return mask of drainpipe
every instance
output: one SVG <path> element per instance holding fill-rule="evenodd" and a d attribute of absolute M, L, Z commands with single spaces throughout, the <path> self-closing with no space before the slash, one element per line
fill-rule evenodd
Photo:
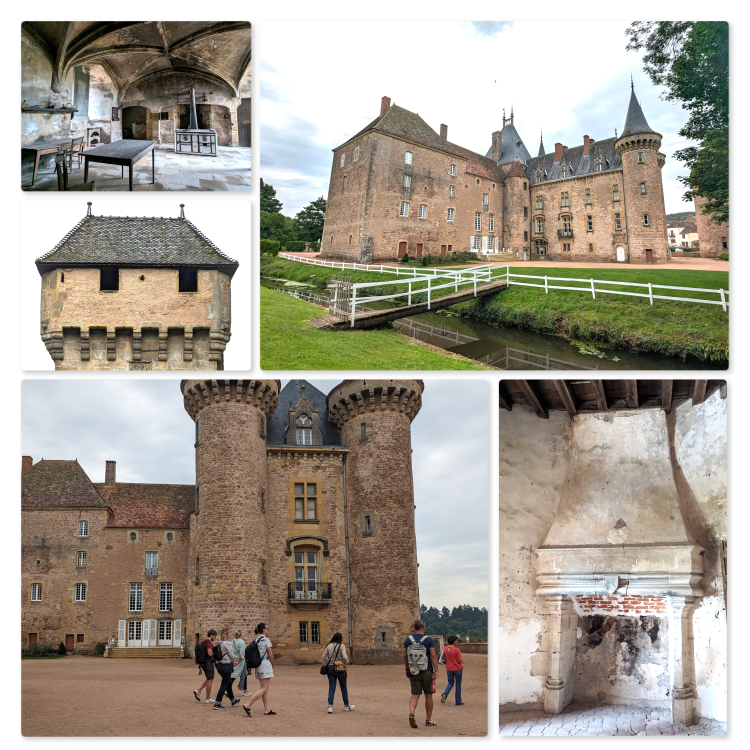
<path fill-rule="evenodd" d="M 348 617 L 348 628 L 350 652 L 351 657 L 353 647 L 352 642 L 352 613 L 351 594 L 350 571 L 349 541 L 348 528 L 348 512 L 347 493 L 346 470 L 346 461 L 347 455 L 343 453 L 343 483 L 344 505 L 345 537 L 346 573 L 347 577 L 347 595 Z"/>

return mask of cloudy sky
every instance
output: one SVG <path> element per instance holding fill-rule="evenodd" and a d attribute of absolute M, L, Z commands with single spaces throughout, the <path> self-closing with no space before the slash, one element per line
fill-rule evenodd
<path fill-rule="evenodd" d="M 426 385 L 423 406 L 412 427 L 412 442 L 421 601 L 429 606 L 487 605 L 488 527 L 488 384 L 483 381 L 432 380 Z M 104 481 L 105 460 L 117 460 L 117 478 L 121 482 L 195 483 L 194 424 L 184 410 L 178 381 L 106 380 L 25 380 L 23 386 L 22 415 L 22 453 L 34 459 L 77 459 L 94 483 Z M 341 381 L 309 381 L 325 393 Z"/>
<path fill-rule="evenodd" d="M 261 177 L 276 188 L 284 214 L 292 216 L 317 196 L 326 196 L 334 149 L 379 115 L 381 97 L 419 114 L 437 132 L 441 123 L 449 125 L 449 140 L 484 155 L 491 144 L 491 133 L 502 126 L 502 112 L 514 108 L 516 126 L 531 155 L 537 155 L 541 130 L 547 153 L 560 141 L 571 148 L 583 142 L 584 133 L 599 141 L 622 131 L 630 95 L 630 74 L 650 127 L 663 134 L 662 150 L 668 157 L 663 173 L 667 213 L 694 209 L 680 198 L 686 189 L 675 179 L 685 171 L 671 154 L 688 143 L 676 135 L 687 117 L 679 105 L 662 101 L 642 69 L 641 53 L 625 52 L 627 22 L 367 22 L 330 22 L 264 23 L 260 62 Z M 305 65 L 301 67 L 299 55 L 288 55 L 290 49 L 304 50 Z"/>

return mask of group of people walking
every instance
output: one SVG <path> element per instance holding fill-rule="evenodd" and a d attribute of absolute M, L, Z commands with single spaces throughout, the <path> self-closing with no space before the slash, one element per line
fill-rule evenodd
<path fill-rule="evenodd" d="M 225 710 L 222 701 L 226 694 L 232 707 L 242 703 L 241 697 L 235 697 L 233 686 L 234 680 L 239 678 L 238 691 L 249 700 L 241 705 L 250 718 L 252 704 L 262 699 L 265 717 L 278 715 L 269 706 L 269 691 L 274 665 L 273 651 L 266 624 L 260 622 L 255 629 L 255 638 L 249 646 L 243 639 L 241 630 L 237 630 L 230 641 L 230 628 L 222 628 L 220 640 L 215 629 L 209 630 L 206 639 L 196 646 L 196 662 L 205 679 L 193 693 L 197 701 L 202 701 L 201 693 L 205 689 L 205 704 L 213 704 L 214 710 Z M 411 727 L 418 728 L 415 714 L 421 695 L 425 695 L 426 726 L 431 727 L 438 725 L 432 718 L 439 664 L 445 665 L 449 682 L 441 696 L 441 703 L 445 703 L 454 686 L 456 706 L 463 706 L 461 688 L 463 669 L 461 651 L 456 645 L 458 638 L 454 635 L 448 637 L 446 645 L 438 660 L 434 638 L 426 635 L 426 624 L 418 619 L 413 624 L 413 632 L 404 642 L 404 664 L 410 684 L 409 721 Z M 348 701 L 347 668 L 349 659 L 341 633 L 336 632 L 323 652 L 321 674 L 328 677 L 328 713 L 332 714 L 337 684 L 340 690 L 346 712 L 356 708 Z M 247 680 L 254 668 L 260 687 L 253 693 L 248 690 Z M 215 700 L 211 696 L 216 670 L 220 674 L 221 682 Z"/>

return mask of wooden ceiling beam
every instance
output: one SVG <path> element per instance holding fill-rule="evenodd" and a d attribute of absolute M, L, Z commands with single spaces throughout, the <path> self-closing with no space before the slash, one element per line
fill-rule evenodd
<path fill-rule="evenodd" d="M 705 399 L 707 383 L 707 380 L 696 380 L 694 386 L 692 400 L 692 405 L 696 406 L 702 403 Z"/>
<path fill-rule="evenodd" d="M 591 382 L 596 398 L 597 404 L 597 408 L 604 411 L 608 410 L 608 406 L 606 394 L 603 381 L 601 380 L 592 380 Z"/>
<path fill-rule="evenodd" d="M 518 380 L 517 383 L 529 405 L 533 407 L 538 417 L 545 419 L 549 417 L 547 406 L 543 405 L 541 401 L 534 391 L 529 381 L 525 380 Z"/>
<path fill-rule="evenodd" d="M 625 382 L 628 405 L 631 408 L 639 408 L 639 398 L 637 380 L 626 380 Z"/>
<path fill-rule="evenodd" d="M 571 418 L 575 417 L 578 412 L 576 406 L 574 397 L 567 384 L 564 380 L 552 380 L 553 383 L 564 405 L 566 410 Z"/>
<path fill-rule="evenodd" d="M 671 413 L 672 403 L 673 380 L 661 380 L 661 405 L 666 413 Z"/>

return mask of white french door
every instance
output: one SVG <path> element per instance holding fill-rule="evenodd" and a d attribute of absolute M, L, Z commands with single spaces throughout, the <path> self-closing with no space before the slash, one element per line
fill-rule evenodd
<path fill-rule="evenodd" d="M 158 622 L 158 646 L 166 645 L 171 646 L 173 638 L 173 622 L 170 620 L 163 620 Z"/>
<path fill-rule="evenodd" d="M 142 647 L 143 625 L 142 621 L 136 621 L 132 620 L 128 622 L 128 638 L 127 647 Z"/>

